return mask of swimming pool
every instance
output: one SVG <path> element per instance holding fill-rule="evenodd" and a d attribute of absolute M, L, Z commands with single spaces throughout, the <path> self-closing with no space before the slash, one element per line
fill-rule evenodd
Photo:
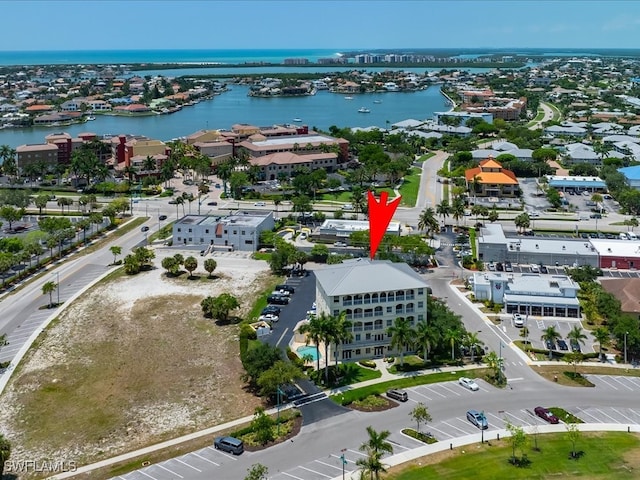
<path fill-rule="evenodd" d="M 322 355 L 318 353 L 316 347 L 314 346 L 301 346 L 296 349 L 297 354 L 302 358 L 302 357 L 306 355 L 310 355 L 312 358 L 314 362 L 318 360 L 318 354 L 320 359 L 321 357 L 322 359 Z"/>

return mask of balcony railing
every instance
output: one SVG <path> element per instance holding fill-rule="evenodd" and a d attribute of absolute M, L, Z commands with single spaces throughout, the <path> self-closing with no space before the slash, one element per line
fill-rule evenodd
<path fill-rule="evenodd" d="M 353 305 L 353 302 L 351 301 L 344 301 L 343 304 L 343 306 L 349 306 Z"/>

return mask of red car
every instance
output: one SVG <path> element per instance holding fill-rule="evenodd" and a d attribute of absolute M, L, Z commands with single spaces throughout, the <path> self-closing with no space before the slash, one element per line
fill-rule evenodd
<path fill-rule="evenodd" d="M 539 406 L 534 409 L 535 414 L 539 417 L 548 422 L 552 424 L 557 424 L 559 423 L 559 419 L 552 413 L 547 409 L 543 407 Z"/>

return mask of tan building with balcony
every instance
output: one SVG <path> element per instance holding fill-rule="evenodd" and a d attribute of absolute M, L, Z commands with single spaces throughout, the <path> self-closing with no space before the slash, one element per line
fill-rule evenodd
<path fill-rule="evenodd" d="M 19 171 L 23 172 L 28 165 L 41 164 L 52 167 L 58 165 L 58 147 L 53 144 L 47 143 L 45 144 L 29 144 L 18 146 L 16 149 L 16 164 Z"/>
<path fill-rule="evenodd" d="M 344 311 L 347 319 L 352 323 L 353 340 L 339 347 L 336 352 L 331 345 L 330 358 L 337 358 L 345 361 L 384 356 L 396 353 L 390 347 L 390 337 L 387 333 L 388 327 L 392 326 L 397 318 L 406 318 L 414 326 L 418 322 L 427 320 L 427 283 L 406 263 L 393 263 L 389 261 L 375 261 L 365 258 L 359 258 L 315 271 L 317 314 L 338 315 Z"/>

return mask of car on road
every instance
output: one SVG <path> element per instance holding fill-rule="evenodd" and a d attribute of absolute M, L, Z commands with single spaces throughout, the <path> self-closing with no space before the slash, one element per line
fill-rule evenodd
<path fill-rule="evenodd" d="M 258 320 L 260 321 L 277 322 L 279 321 L 279 316 L 274 314 L 268 313 L 269 314 L 261 315 Z"/>
<path fill-rule="evenodd" d="M 475 410 L 469 410 L 466 414 L 467 420 L 477 427 L 483 430 L 488 428 L 488 422 L 484 414 L 479 412 Z"/>
<path fill-rule="evenodd" d="M 167 219 L 167 215 L 160 215 L 159 218 L 160 221 L 163 221 Z"/>
<path fill-rule="evenodd" d="M 261 311 L 261 315 L 266 315 L 270 314 L 279 315 L 281 312 L 281 308 L 277 307 L 273 305 L 269 305 Z"/>
<path fill-rule="evenodd" d="M 291 294 L 295 293 L 295 289 L 293 286 L 285 284 L 278 284 L 280 285 L 276 285 L 275 290 L 281 290 L 289 292 Z"/>
<path fill-rule="evenodd" d="M 513 325 L 516 327 L 520 327 L 518 328 L 524 327 L 524 319 L 521 314 L 517 313 L 514 313 L 513 316 Z"/>
<path fill-rule="evenodd" d="M 144 232 L 150 231 L 149 230 L 149 226 L 143 226 L 142 228 L 141 226 L 141 231 Z"/>
<path fill-rule="evenodd" d="M 346 243 L 341 241 L 337 241 L 336 243 L 335 241 L 333 245 L 336 247 L 346 247 L 349 245 Z"/>
<path fill-rule="evenodd" d="M 171 200 L 170 199 L 168 203 L 173 205 L 177 204 L 177 201 L 174 199 Z"/>
<path fill-rule="evenodd" d="M 281 295 L 275 295 L 273 294 L 268 296 L 267 300 L 269 304 L 282 305 L 288 305 L 289 301 L 289 298 L 285 296 Z"/>
<path fill-rule="evenodd" d="M 558 339 L 556 343 L 557 343 L 558 348 L 562 351 L 568 351 L 568 347 L 566 341 L 563 339 Z"/>
<path fill-rule="evenodd" d="M 215 186 L 216 189 L 218 189 L 222 188 L 221 185 L 222 184 L 216 183 Z"/>
<path fill-rule="evenodd" d="M 254 206 L 259 207 L 265 207 L 266 205 L 266 203 L 264 202 L 256 202 L 255 201 Z"/>
<path fill-rule="evenodd" d="M 343 210 L 350 211 L 354 209 L 353 205 L 348 203 L 346 205 L 345 203 L 342 207 Z"/>
<path fill-rule="evenodd" d="M 547 409 L 543 407 L 539 406 L 534 409 L 534 413 L 539 417 L 551 424 L 558 424 L 559 420 L 557 416 L 556 416 Z"/>
<path fill-rule="evenodd" d="M 244 451 L 244 445 L 242 441 L 233 437 L 219 437 L 214 439 L 214 449 L 220 450 L 236 455 L 241 455 Z"/>
<path fill-rule="evenodd" d="M 207 205 L 210 206 L 217 206 L 218 204 L 218 202 L 216 201 L 210 201 L 212 202 L 208 202 Z"/>
<path fill-rule="evenodd" d="M 473 379 L 465 377 L 460 377 L 458 383 L 464 387 L 469 389 L 470 390 L 475 391 L 479 390 L 479 386 L 478 385 Z"/>

